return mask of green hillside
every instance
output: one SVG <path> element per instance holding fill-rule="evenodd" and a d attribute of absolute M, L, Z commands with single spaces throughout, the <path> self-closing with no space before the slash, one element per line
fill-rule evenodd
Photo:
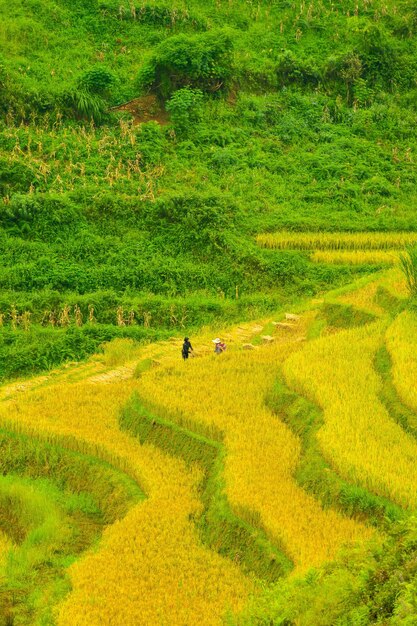
<path fill-rule="evenodd" d="M 117 335 L 142 339 L 222 320 L 236 320 L 277 308 L 288 298 L 315 292 L 328 285 L 342 283 L 370 267 L 311 264 L 309 252 L 260 250 L 254 235 L 279 229 L 300 230 L 415 230 L 417 69 L 416 50 L 417 10 L 413 0 L 378 2 L 368 0 L 311 2 L 271 1 L 141 2 L 122 0 L 16 0 L 12 3 L 1 0 L 0 143 L 1 242 L 0 303 L 3 341 L 0 350 L 0 376 L 4 378 L 89 354 L 104 340 Z"/>
<path fill-rule="evenodd" d="M 416 626 L 417 622 L 417 218 L 417 0 L 0 0 L 0 626 Z M 190 335 L 194 350 L 181 359 L 184 334 Z M 213 353 L 213 336 L 224 341 L 227 353 Z"/>

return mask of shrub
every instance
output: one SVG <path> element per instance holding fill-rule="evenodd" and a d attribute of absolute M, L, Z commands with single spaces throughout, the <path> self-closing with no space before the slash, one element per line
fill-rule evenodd
<path fill-rule="evenodd" d="M 64 100 L 64 104 L 68 107 L 73 110 L 77 118 L 91 120 L 95 122 L 100 122 L 104 116 L 106 107 L 104 99 L 99 95 L 88 91 L 88 90 L 78 88 L 65 95 Z"/>
<path fill-rule="evenodd" d="M 64 197 L 50 194 L 33 194 L 29 195 L 15 194 L 0 213 L 0 224 L 22 235 L 37 233 L 54 239 L 58 236 L 62 237 L 70 230 L 76 229 L 83 222 L 80 211 Z"/>
<path fill-rule="evenodd" d="M 388 197 L 396 193 L 396 189 L 385 177 L 380 175 L 377 175 L 372 177 L 365 181 L 362 187 L 362 191 L 366 194 L 374 196 L 379 196 Z"/>
<path fill-rule="evenodd" d="M 232 228 L 239 211 L 236 205 L 231 198 L 219 196 L 218 194 L 208 191 L 204 193 L 197 193 L 189 192 L 172 194 L 159 198 L 153 203 L 148 206 L 147 221 L 150 227 L 164 232 L 164 236 L 170 239 L 180 249 L 188 250 L 192 249 L 202 251 L 207 246 L 216 246 L 221 242 L 223 232 Z"/>
<path fill-rule="evenodd" d="M 159 163 L 163 158 L 167 150 L 167 142 L 162 128 L 156 121 L 150 121 L 149 122 L 141 124 L 138 136 L 138 144 L 142 162 L 146 165 Z"/>
<path fill-rule="evenodd" d="M 321 79 L 319 70 L 311 60 L 301 60 L 294 55 L 291 51 L 287 50 L 279 57 L 277 67 L 277 75 L 280 86 L 284 86 L 290 84 L 298 84 L 304 86 L 317 86 Z"/>
<path fill-rule="evenodd" d="M 175 129 L 181 133 L 185 133 L 192 123 L 198 122 L 201 118 L 202 114 L 202 110 L 201 106 L 203 97 L 201 90 L 197 89 L 194 90 L 187 87 L 175 92 L 167 103 L 166 108 L 170 113 Z"/>
<path fill-rule="evenodd" d="M 158 46 L 154 54 L 140 71 L 138 79 L 139 88 L 143 91 L 151 90 L 164 100 L 168 99 L 175 91 L 188 87 L 210 93 L 227 89 L 232 70 L 232 40 L 226 32 L 221 30 L 192 36 L 181 35 L 170 37 Z"/>
<path fill-rule="evenodd" d="M 402 63 L 397 45 L 394 42 L 383 29 L 373 23 L 364 30 L 361 45 L 361 57 L 366 80 L 372 85 L 382 85 L 388 88 L 392 88 L 394 82 L 400 78 L 401 68 Z"/>
<path fill-rule="evenodd" d="M 114 76 L 106 68 L 96 67 L 85 72 L 79 77 L 76 87 L 63 96 L 64 105 L 73 110 L 77 118 L 92 120 L 97 123 L 101 122 L 105 114 L 107 106 L 106 100 L 109 96 L 109 90 L 115 81 Z"/>
<path fill-rule="evenodd" d="M 83 73 L 78 82 L 78 87 L 83 90 L 91 94 L 98 94 L 104 97 L 108 92 L 109 88 L 113 85 L 115 80 L 113 74 L 105 68 L 100 67 L 96 67 Z"/>
<path fill-rule="evenodd" d="M 5 158 L 0 158 L 0 195 L 3 196 L 9 195 L 14 192 L 28 192 L 30 185 L 36 182 L 35 176 L 32 170 L 26 165 L 20 162 L 10 162 Z"/>
<path fill-rule="evenodd" d="M 400 255 L 400 262 L 402 271 L 405 276 L 410 295 L 410 296 L 415 297 L 417 294 L 417 246 L 410 246 L 406 248 L 406 252 Z"/>

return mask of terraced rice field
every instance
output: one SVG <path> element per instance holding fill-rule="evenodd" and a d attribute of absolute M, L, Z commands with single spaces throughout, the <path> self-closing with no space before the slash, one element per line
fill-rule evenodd
<path fill-rule="evenodd" d="M 400 254 L 399 250 L 359 250 L 361 249 L 347 250 L 343 249 L 339 250 L 317 250 L 311 254 L 311 261 L 318 263 L 327 263 L 340 264 L 359 265 L 363 264 L 374 265 L 394 265 L 398 263 Z"/>
<path fill-rule="evenodd" d="M 417 243 L 417 233 L 403 232 L 354 232 L 350 233 L 342 232 L 299 232 L 282 231 L 275 233 L 268 233 L 257 235 L 257 243 L 265 248 L 286 249 L 313 250 L 360 250 L 364 251 L 385 250 L 396 250 L 401 249 L 405 246 Z"/>
<path fill-rule="evenodd" d="M 324 424 L 318 435 L 320 447 L 324 455 L 340 475 L 364 487 L 373 493 L 386 497 L 405 508 L 415 509 L 417 505 L 417 468 L 414 460 L 417 455 L 417 443 L 392 420 L 379 398 L 382 382 L 372 367 L 375 354 L 383 339 L 383 326 L 380 322 L 371 325 L 344 331 L 330 337 L 326 337 L 311 343 L 303 352 L 288 359 L 284 368 L 286 383 L 324 408 Z"/>
<path fill-rule="evenodd" d="M 281 232 L 259 234 L 256 240 L 259 246 L 265 248 L 273 250 L 295 250 L 308 252 L 312 262 L 345 265 L 358 265 L 391 266 L 399 264 L 400 258 L 407 246 L 413 246 L 417 241 L 417 233 L 403 232 L 393 232 L 389 233 L 373 232 L 339 233 L 335 232 L 327 233 L 323 232 L 319 233 L 279 231 Z"/>
<path fill-rule="evenodd" d="M 180 357 L 181 339 L 140 347 L 119 340 L 86 364 L 76 364 L 41 377 L 4 386 L 0 398 L 0 624 L 115 625 L 176 626 L 238 624 L 240 612 L 264 590 L 284 576 L 296 577 L 337 558 L 341 549 L 382 540 L 385 518 L 390 511 L 414 511 L 417 505 L 417 443 L 413 434 L 413 418 L 407 425 L 396 420 L 383 396 L 385 381 L 376 364 L 382 349 L 391 359 L 390 383 L 411 414 L 417 414 L 416 373 L 417 316 L 411 311 L 399 313 L 407 291 L 398 268 L 393 268 L 300 307 L 297 315 L 282 316 L 222 330 L 228 351 L 218 356 L 213 353 L 210 333 L 192 337 L 196 355 L 184 363 Z M 321 481 L 301 481 L 299 467 L 319 467 L 309 462 L 311 456 L 323 459 Z M 378 245 L 396 249 L 400 239 L 391 247 L 381 235 Z M 361 494 L 347 503 L 348 493 Z"/>

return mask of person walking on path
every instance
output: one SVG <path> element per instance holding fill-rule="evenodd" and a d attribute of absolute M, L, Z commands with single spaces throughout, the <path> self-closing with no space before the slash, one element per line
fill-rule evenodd
<path fill-rule="evenodd" d="M 185 336 L 184 341 L 182 348 L 182 356 L 184 360 L 188 359 L 190 351 L 193 352 L 193 349 L 190 341 L 188 337 L 186 337 Z"/>
<path fill-rule="evenodd" d="M 217 354 L 219 354 L 225 351 L 226 349 L 226 344 L 219 339 L 221 338 L 217 338 L 211 341 L 215 344 L 214 351 Z"/>

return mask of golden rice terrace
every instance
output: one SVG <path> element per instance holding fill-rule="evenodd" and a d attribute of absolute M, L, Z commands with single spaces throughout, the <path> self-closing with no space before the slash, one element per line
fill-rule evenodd
<path fill-rule="evenodd" d="M 117 340 L 87 363 L 59 369 L 47 375 L 3 386 L 1 393 L 0 568 L 1 624 L 107 625 L 262 624 L 265 615 L 275 615 L 274 593 L 284 593 L 302 583 L 311 568 L 342 567 L 344 557 L 377 552 L 387 539 L 388 523 L 406 522 L 417 508 L 417 397 L 415 392 L 417 316 L 403 308 L 408 293 L 400 269 L 393 268 L 298 306 L 296 312 L 224 329 L 220 334 L 228 346 L 225 354 L 214 354 L 210 333 L 193 337 L 194 355 L 184 363 L 180 357 L 181 343 L 178 339 L 135 348 L 129 340 Z M 319 623 L 301 608 L 299 624 Z M 389 240 L 379 237 L 379 245 L 391 248 Z"/>

